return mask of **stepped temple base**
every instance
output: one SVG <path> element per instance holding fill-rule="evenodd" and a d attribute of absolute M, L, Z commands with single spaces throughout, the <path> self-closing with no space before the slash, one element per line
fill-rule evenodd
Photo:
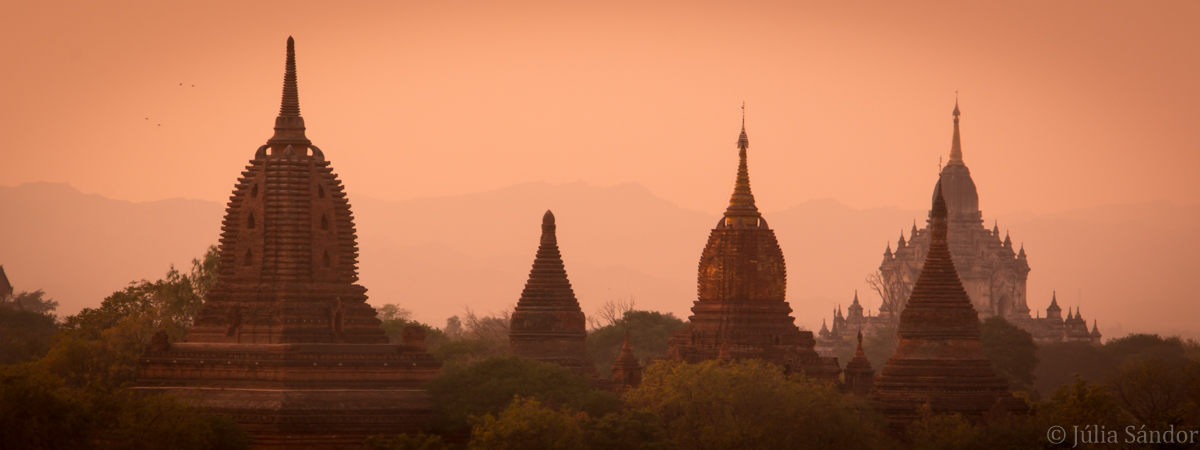
<path fill-rule="evenodd" d="M 231 417 L 252 436 L 254 449 L 360 449 L 368 435 L 414 433 L 424 426 L 432 410 L 432 403 L 422 386 L 424 382 L 437 376 L 441 364 L 425 352 L 424 347 L 381 344 L 231 344 L 182 342 L 169 345 L 166 349 L 149 349 L 141 358 L 137 392 L 170 394 L 204 408 L 215 414 Z"/>

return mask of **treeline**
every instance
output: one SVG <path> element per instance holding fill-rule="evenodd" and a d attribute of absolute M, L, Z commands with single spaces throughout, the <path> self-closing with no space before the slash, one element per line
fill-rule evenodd
<path fill-rule="evenodd" d="M 171 268 L 162 280 L 136 282 L 104 299 L 101 305 L 57 321 L 54 312 L 58 304 L 35 291 L 39 307 L 23 302 L 21 311 L 0 307 L 0 396 L 0 443 L 7 449 L 248 449 L 249 437 L 228 418 L 210 415 L 170 396 L 136 394 L 124 388 L 131 386 L 137 374 L 137 359 L 156 331 L 165 329 L 175 339 L 183 338 L 215 277 L 216 251 L 214 246 L 202 258 L 194 260 L 189 274 Z"/>
<path fill-rule="evenodd" d="M 1033 408 L 1034 414 L 1026 417 L 993 417 L 981 425 L 927 411 L 903 436 L 888 436 L 868 399 L 839 393 L 834 387 L 784 375 L 778 367 L 755 361 L 690 364 L 662 361 L 647 365 L 642 384 L 619 395 L 593 388 L 591 383 L 556 365 L 507 357 L 509 312 L 481 314 L 468 310 L 439 328 L 414 322 L 410 312 L 393 303 L 378 308 L 383 329 L 396 344 L 405 325 L 426 327 L 428 351 L 445 364 L 440 376 L 426 386 L 436 405 L 425 434 L 413 436 L 375 436 L 365 444 L 372 449 L 507 448 L 660 449 L 750 448 L 1054 448 L 1045 438 L 1050 426 L 1104 426 L 1114 431 L 1130 425 L 1149 429 L 1200 428 L 1200 344 L 1152 335 L 1132 335 L 1097 345 L 1070 343 L 1036 346 L 1028 333 L 998 318 L 983 322 L 981 344 L 998 371 Z M 173 342 L 183 339 L 215 278 L 216 254 L 213 247 L 185 273 L 172 268 L 161 280 L 135 282 L 75 316 L 55 318 L 56 304 L 42 292 L 22 293 L 22 311 L 0 308 L 0 438 L 3 448 L 127 448 L 246 449 L 249 437 L 231 421 L 167 396 L 130 394 L 138 359 L 156 331 L 165 329 Z M 605 376 L 627 335 L 638 358 L 665 357 L 667 337 L 686 323 L 670 314 L 635 309 L 631 300 L 606 304 L 590 321 L 588 351 Z M 864 339 L 867 355 L 878 372 L 895 347 L 895 335 L 885 331 Z M 856 342 L 848 341 L 837 351 L 850 352 Z M 1127 448 L 1150 448 L 1136 443 Z"/>

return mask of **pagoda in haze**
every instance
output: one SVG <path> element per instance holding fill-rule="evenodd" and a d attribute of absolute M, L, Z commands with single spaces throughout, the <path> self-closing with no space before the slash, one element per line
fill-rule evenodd
<path fill-rule="evenodd" d="M 1012 397 L 1006 379 L 996 376 L 991 361 L 984 355 L 980 342 L 980 319 L 957 274 L 947 240 L 948 227 L 947 206 L 940 183 L 935 189 L 933 204 L 930 213 L 930 244 L 922 269 L 899 320 L 897 349 L 886 362 L 874 384 L 877 393 L 875 409 L 886 417 L 892 433 L 902 433 L 908 425 L 920 417 L 919 409 L 926 404 L 934 413 L 959 414 L 973 422 L 980 422 L 987 413 L 995 411 L 1023 413 L 1029 410 L 1023 400 Z"/>
<path fill-rule="evenodd" d="M 599 377 L 594 363 L 587 352 L 586 319 L 571 287 L 557 243 L 555 217 L 548 209 L 542 218 L 540 242 L 529 277 L 511 317 L 510 330 L 510 354 L 530 359 L 559 364 L 579 375 L 591 378 Z"/>
<path fill-rule="evenodd" d="M 737 143 L 740 159 L 734 190 L 723 217 L 712 231 L 700 258 L 698 280 L 698 298 L 694 303 L 687 328 L 673 331 L 668 341 L 668 358 L 691 362 L 717 359 L 761 359 L 783 367 L 787 373 L 802 373 L 811 378 L 829 381 L 835 380 L 840 372 L 836 358 L 822 358 L 814 350 L 815 342 L 812 332 L 799 330 L 790 314 L 792 310 L 785 298 L 786 272 L 783 254 L 775 235 L 757 208 L 750 187 L 747 163 L 748 140 L 743 120 L 742 130 Z"/>
<path fill-rule="evenodd" d="M 403 345 L 390 345 L 373 308 L 366 303 L 366 289 L 357 284 L 357 248 L 354 222 L 346 193 L 322 151 L 306 138 L 304 121 L 299 110 L 293 39 L 288 39 L 282 106 L 275 122 L 274 136 L 260 147 L 236 183 L 226 211 L 219 248 L 218 277 L 184 341 L 171 343 L 161 331 L 139 360 L 138 390 L 167 393 L 193 400 L 214 413 L 230 416 L 252 435 L 254 449 L 359 448 L 369 435 L 416 432 L 431 411 L 430 399 L 420 385 L 438 374 L 441 364 L 425 352 L 423 329 L 405 329 Z"/>

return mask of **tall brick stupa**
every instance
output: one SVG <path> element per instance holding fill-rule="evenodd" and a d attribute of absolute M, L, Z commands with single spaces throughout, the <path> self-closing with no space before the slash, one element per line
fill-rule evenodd
<path fill-rule="evenodd" d="M 783 254 L 774 233 L 758 210 L 750 186 L 747 162 L 748 140 L 744 120 L 737 144 L 740 159 L 733 193 L 723 217 L 712 231 L 700 258 L 698 278 L 698 298 L 694 303 L 687 328 L 673 332 L 668 340 L 668 358 L 692 362 L 716 359 L 724 355 L 729 359 L 757 358 L 777 364 L 790 373 L 803 373 L 812 379 L 835 380 L 840 372 L 836 358 L 822 358 L 814 351 L 815 341 L 811 331 L 801 331 L 795 324 L 786 297 L 786 272 Z"/>
<path fill-rule="evenodd" d="M 529 277 L 511 317 L 510 330 L 510 354 L 536 360 L 559 364 L 580 375 L 592 378 L 598 377 L 595 364 L 588 354 L 586 346 L 586 319 L 571 287 L 557 243 L 555 217 L 548 209 L 542 218 L 540 242 Z"/>
<path fill-rule="evenodd" d="M 1013 397 L 1004 378 L 997 377 L 991 362 L 983 353 L 980 343 L 980 323 L 978 315 L 957 274 L 947 243 L 947 206 L 940 183 L 936 188 L 930 216 L 931 242 L 922 269 L 899 321 L 897 350 L 886 362 L 874 384 L 877 394 L 876 409 L 887 418 L 891 432 L 900 433 L 919 416 L 919 409 L 927 403 L 934 413 L 960 414 L 971 422 L 980 422 L 989 412 L 1022 413 L 1029 410 L 1024 401 Z"/>
<path fill-rule="evenodd" d="M 357 284 L 357 249 L 355 227 L 347 195 L 322 151 L 308 140 L 299 108 L 293 39 L 288 38 L 282 106 L 275 121 L 274 136 L 261 146 L 236 182 L 223 223 L 216 280 L 184 341 L 170 343 L 161 332 L 139 360 L 138 390 L 169 393 L 195 400 L 215 413 L 231 416 L 252 435 L 254 449 L 309 449 L 360 448 L 367 435 L 417 432 L 432 408 L 421 383 L 438 375 L 441 364 L 425 352 L 423 330 L 405 330 L 404 345 L 389 344 L 363 287 Z"/>

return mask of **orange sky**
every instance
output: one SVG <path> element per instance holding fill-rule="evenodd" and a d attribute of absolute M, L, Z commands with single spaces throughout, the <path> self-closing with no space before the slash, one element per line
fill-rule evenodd
<path fill-rule="evenodd" d="M 747 102 L 753 188 L 763 210 L 779 210 L 808 199 L 833 197 L 855 207 L 925 208 L 938 159 L 947 153 L 955 89 L 961 91 L 965 158 L 979 186 L 985 216 L 1027 209 L 1036 212 L 1163 198 L 1182 204 L 1196 204 L 1200 177 L 1200 2 L 1156 2 L 1154 10 L 1129 2 L 1044 2 L 835 2 L 675 2 L 604 2 L 603 6 L 566 5 L 573 2 L 358 2 L 352 7 L 333 7 L 327 2 L 27 2 L 9 5 L 0 20 L 0 147 L 5 154 L 0 184 L 63 180 L 87 192 L 136 201 L 176 197 L 226 199 L 236 174 L 270 133 L 279 98 L 285 38 L 297 38 L 301 105 L 313 139 L 329 156 L 353 195 L 401 199 L 477 192 L 534 180 L 605 185 L 635 181 L 681 206 L 717 213 L 728 199 L 741 101 Z"/>
<path fill-rule="evenodd" d="M 1140 3 L 1089 0 L 1002 2 L 605 2 L 590 6 L 557 2 L 359 2 L 336 8 L 329 2 L 43 2 L 7 5 L 0 21 L 0 185 L 57 180 L 106 197 L 139 201 L 179 197 L 224 201 L 253 151 L 269 137 L 279 102 L 286 36 L 296 36 L 301 107 L 311 138 L 332 162 L 351 197 L 398 200 L 479 192 L 536 180 L 612 185 L 632 181 L 681 206 L 716 215 L 725 207 L 733 183 L 741 102 L 747 103 L 751 179 L 759 207 L 769 214 L 811 199 L 834 198 L 854 208 L 889 206 L 926 210 L 939 158 L 948 155 L 955 90 L 961 95 L 964 158 L 978 186 L 985 218 L 1026 210 L 1039 213 L 1161 199 L 1194 206 L 1200 194 L 1200 3 L 1191 1 Z M 1030 307 L 1041 308 L 1045 299 L 1032 297 Z"/>

